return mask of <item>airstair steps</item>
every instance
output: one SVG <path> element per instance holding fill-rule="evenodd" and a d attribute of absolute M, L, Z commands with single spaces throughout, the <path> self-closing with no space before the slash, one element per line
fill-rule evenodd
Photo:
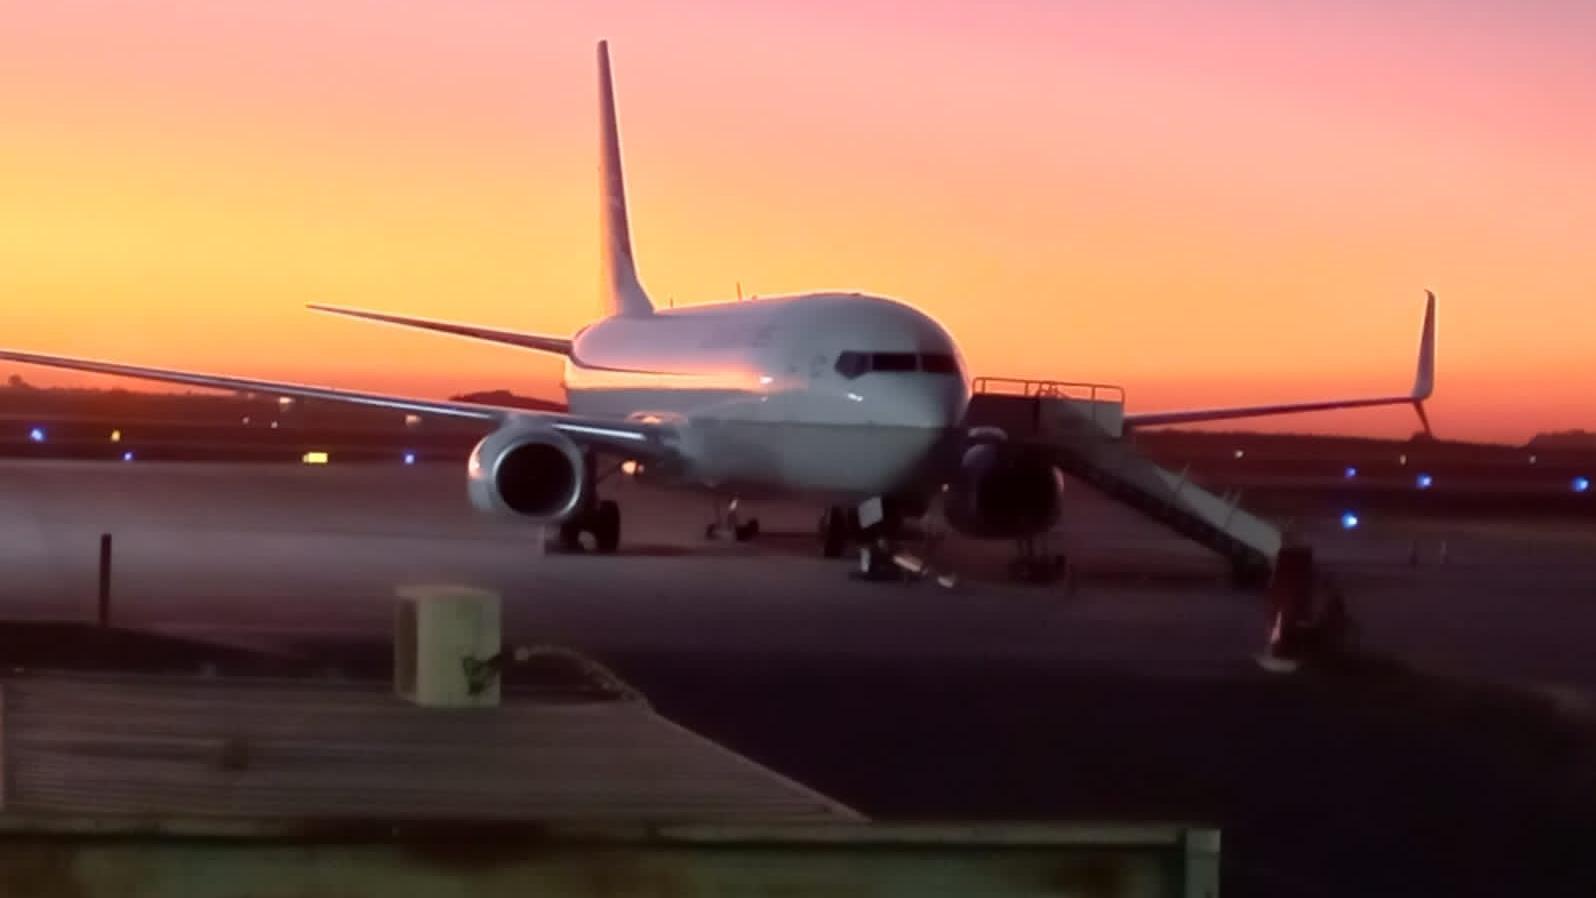
<path fill-rule="evenodd" d="M 1238 495 L 1220 496 L 1189 480 L 1185 472 L 1173 472 L 1158 466 L 1119 436 L 1124 394 L 1103 385 L 1015 381 L 997 381 L 997 388 L 1021 384 L 1021 389 L 996 392 L 992 380 L 978 380 L 966 420 L 969 427 L 999 427 L 1010 439 L 1048 446 L 1060 469 L 1114 499 L 1227 558 L 1239 581 L 1256 582 L 1269 574 L 1283 540 L 1279 528 L 1239 507 Z"/>

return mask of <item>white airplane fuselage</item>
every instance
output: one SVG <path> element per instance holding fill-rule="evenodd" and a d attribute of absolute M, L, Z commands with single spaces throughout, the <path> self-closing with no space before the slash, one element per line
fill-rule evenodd
<path fill-rule="evenodd" d="M 919 310 L 891 300 L 857 294 L 819 293 L 655 311 L 652 315 L 607 317 L 577 333 L 563 375 L 571 413 L 590 417 L 672 423 L 679 436 L 680 468 L 662 474 L 669 479 L 749 495 L 798 492 L 837 497 L 886 496 L 924 483 L 924 475 L 962 420 L 970 395 L 963 364 L 949 333 Z"/>

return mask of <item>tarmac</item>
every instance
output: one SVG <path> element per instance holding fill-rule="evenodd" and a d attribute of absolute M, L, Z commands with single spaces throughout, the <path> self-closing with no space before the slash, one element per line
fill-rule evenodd
<path fill-rule="evenodd" d="M 641 689 L 663 714 L 876 819 L 1181 819 L 1225 828 L 1226 894 L 1491 894 L 1530 886 L 1545 894 L 1592 894 L 1596 879 L 1580 859 L 1596 830 L 1589 702 L 1596 693 L 1596 660 L 1587 649 L 1596 624 L 1596 526 L 1566 519 L 1482 520 L 1378 515 L 1342 532 L 1337 508 L 1302 508 L 1293 523 L 1346 591 L 1364 652 L 1339 668 L 1281 679 L 1257 670 L 1269 618 L 1260 594 L 1231 589 L 1218 559 L 1074 484 L 1054 545 L 1077 565 L 1075 588 L 1007 583 L 1005 547 L 948 540 L 934 556 L 961 576 L 957 588 L 852 580 L 849 562 L 819 559 L 813 508 L 782 502 L 744 504 L 763 528 L 754 543 L 704 539 L 711 501 L 621 480 L 605 484 L 624 507 L 623 548 L 617 556 L 544 554 L 540 529 L 476 516 L 466 503 L 461 473 L 454 465 L 336 464 L 326 466 L 0 461 L 0 602 L 12 620 L 93 619 L 99 534 L 113 534 L 112 620 L 123 626 L 313 656 L 326 665 L 381 671 L 397 584 L 460 582 L 501 592 L 508 641 L 569 646 L 600 658 Z"/>
<path fill-rule="evenodd" d="M 503 594 L 506 637 L 518 641 L 554 642 L 595 653 L 665 650 L 682 653 L 933 658 L 1033 657 L 1167 670 L 1237 667 L 1260 645 L 1266 618 L 1257 602 L 1223 588 L 1200 594 L 1132 583 L 1064 596 L 1002 581 L 1009 546 L 978 546 L 960 569 L 972 572 L 957 589 L 862 582 L 849 578 L 852 562 L 820 559 L 814 509 L 793 503 L 744 503 L 761 520 L 762 534 L 754 543 L 704 539 L 711 500 L 619 481 L 611 492 L 624 506 L 622 549 L 617 555 L 543 553 L 541 529 L 479 515 L 467 505 L 460 471 L 452 465 L 292 465 L 54 462 L 0 462 L 0 565 L 9 572 L 0 597 L 10 618 L 41 619 L 93 616 L 99 534 L 113 536 L 113 618 L 119 625 L 263 643 L 385 635 L 391 625 L 394 588 L 405 583 L 464 583 Z M 1113 506 L 1104 506 L 1114 529 L 1082 519 L 1083 532 L 1117 565 L 1138 554 L 1166 555 L 1176 577 L 1220 585 L 1224 566 Z"/>

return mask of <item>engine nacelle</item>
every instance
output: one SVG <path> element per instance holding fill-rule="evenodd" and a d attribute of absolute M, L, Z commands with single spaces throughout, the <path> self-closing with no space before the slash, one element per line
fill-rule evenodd
<path fill-rule="evenodd" d="M 1063 477 L 1045 450 L 997 441 L 976 442 L 964 451 L 958 471 L 946 494 L 945 515 L 953 526 L 966 535 L 982 538 L 1024 538 L 1044 532 L 1057 522 L 1062 508 Z"/>
<path fill-rule="evenodd" d="M 581 504 L 587 474 L 582 453 L 568 437 L 550 428 L 510 424 L 487 436 L 473 449 L 468 464 L 468 490 L 472 504 L 481 511 L 546 521 L 558 521 L 570 516 Z"/>

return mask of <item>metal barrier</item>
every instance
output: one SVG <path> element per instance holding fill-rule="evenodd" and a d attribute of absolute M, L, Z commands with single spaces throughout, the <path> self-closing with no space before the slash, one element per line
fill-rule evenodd
<path fill-rule="evenodd" d="M 983 376 L 975 378 L 972 383 L 972 393 L 978 394 L 1016 395 L 1026 397 L 1083 399 L 1093 401 L 1125 403 L 1125 390 L 1119 385 L 1082 382 L 1072 382 Z"/>

